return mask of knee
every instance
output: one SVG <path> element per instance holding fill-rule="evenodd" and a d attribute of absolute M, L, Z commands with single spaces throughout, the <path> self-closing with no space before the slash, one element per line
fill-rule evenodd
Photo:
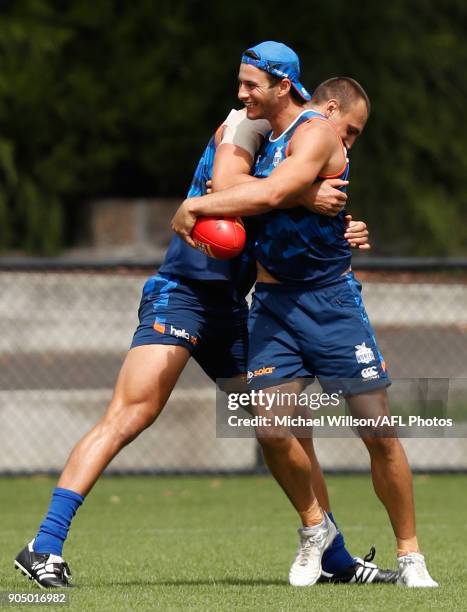
<path fill-rule="evenodd" d="M 109 436 L 120 449 L 129 443 L 133 440 L 154 421 L 155 417 L 154 410 L 151 410 L 149 406 L 139 405 L 121 405 L 108 412 L 102 423 L 102 432 L 104 436 Z"/>
<path fill-rule="evenodd" d="M 390 459 L 396 456 L 400 453 L 401 445 L 399 439 L 395 437 L 383 437 L 373 436 L 368 438 L 364 438 L 364 442 L 369 452 L 372 457 L 382 457 Z"/>
<path fill-rule="evenodd" d="M 282 452 L 286 451 L 289 447 L 291 443 L 291 438 L 289 437 L 277 435 L 273 435 L 269 432 L 265 432 L 257 431 L 256 433 L 258 442 L 262 448 L 266 452 Z"/>

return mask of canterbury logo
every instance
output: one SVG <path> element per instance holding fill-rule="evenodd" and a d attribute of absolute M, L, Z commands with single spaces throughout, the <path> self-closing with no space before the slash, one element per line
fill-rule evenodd
<path fill-rule="evenodd" d="M 371 366 L 373 367 L 366 368 L 361 371 L 361 374 L 364 379 L 379 378 L 379 375 L 375 366 Z"/>

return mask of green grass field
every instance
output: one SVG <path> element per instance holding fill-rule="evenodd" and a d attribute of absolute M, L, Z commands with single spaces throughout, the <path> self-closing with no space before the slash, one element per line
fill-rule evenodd
<path fill-rule="evenodd" d="M 390 586 L 319 585 L 296 590 L 287 584 L 288 569 L 295 552 L 297 520 L 287 500 L 270 477 L 197 478 L 133 477 L 101 479 L 76 517 L 64 554 L 72 569 L 76 588 L 70 590 L 70 609 L 91 610 L 173 610 L 177 609 L 234 610 L 467 610 L 467 518 L 467 478 L 463 476 L 415 476 L 415 485 L 419 536 L 433 577 L 440 582 L 440 589 L 411 590 Z M 50 491 L 56 481 L 46 478 L 1 478 L 0 483 L 0 544 L 1 548 L 0 591 L 28 591 L 36 588 L 12 567 L 15 555 L 33 535 L 47 507 Z M 375 497 L 369 476 L 329 476 L 328 481 L 335 514 L 346 536 L 348 547 L 353 554 L 363 556 L 373 543 L 377 549 L 377 562 L 388 567 L 395 565 L 392 534 L 385 512 Z"/>

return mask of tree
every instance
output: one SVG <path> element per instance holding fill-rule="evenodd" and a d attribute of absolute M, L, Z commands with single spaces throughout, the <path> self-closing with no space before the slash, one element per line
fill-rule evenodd
<path fill-rule="evenodd" d="M 372 113 L 364 135 L 351 154 L 350 212 L 368 220 L 378 253 L 447 255 L 467 253 L 466 227 L 459 220 L 467 194 L 467 155 L 462 103 L 467 95 L 467 80 L 462 77 L 467 58 L 467 46 L 464 40 L 467 6 L 459 0 L 397 1 L 384 5 L 364 0 L 350 4 L 337 0 L 316 4 L 292 0 L 288 5 L 285 19 L 283 2 L 269 1 L 266 12 L 272 17 L 265 28 L 264 6 L 240 0 L 235 3 L 186 0 L 181 2 L 104 0 L 94 3 L 70 3 L 63 0 L 25 0 L 21 3 L 3 2 L 0 24 L 0 249 L 24 249 L 30 252 L 51 253 L 59 249 L 82 201 L 105 195 L 184 195 L 198 157 L 208 137 L 236 102 L 236 78 L 241 50 L 264 39 L 282 40 L 300 52 L 304 81 L 310 87 L 331 76 L 350 75 L 362 83 L 372 99 Z"/>

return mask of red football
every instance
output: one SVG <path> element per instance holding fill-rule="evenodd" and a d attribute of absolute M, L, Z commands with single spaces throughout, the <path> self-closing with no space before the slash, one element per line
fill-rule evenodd
<path fill-rule="evenodd" d="M 246 238 L 245 229 L 241 218 L 199 217 L 193 229 L 191 236 L 199 250 L 209 256 L 218 259 L 229 259 L 235 257 L 240 254 L 244 247 Z"/>

